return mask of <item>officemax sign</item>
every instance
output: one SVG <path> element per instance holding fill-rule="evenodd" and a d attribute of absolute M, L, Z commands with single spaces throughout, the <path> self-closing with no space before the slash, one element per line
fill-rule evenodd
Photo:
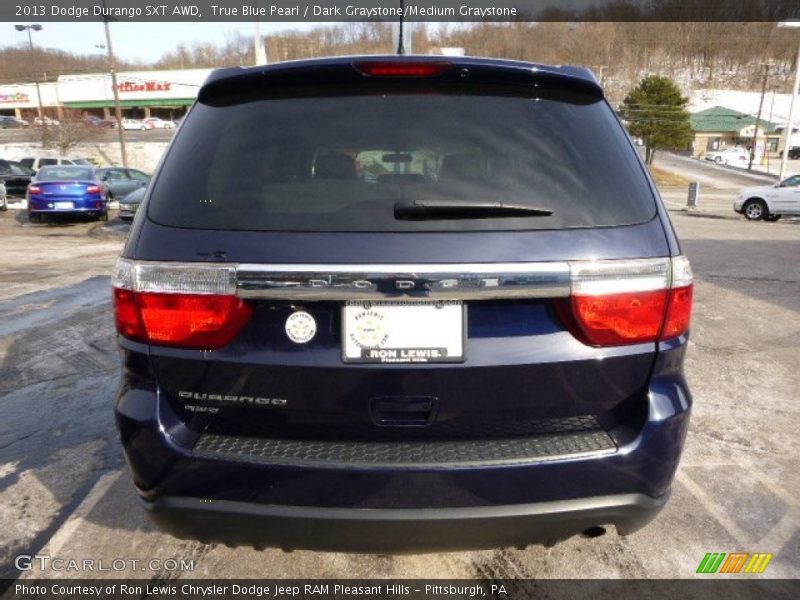
<path fill-rule="evenodd" d="M 117 89 L 120 93 L 133 92 L 159 92 L 170 91 L 172 83 L 163 81 L 122 81 L 117 83 Z"/>

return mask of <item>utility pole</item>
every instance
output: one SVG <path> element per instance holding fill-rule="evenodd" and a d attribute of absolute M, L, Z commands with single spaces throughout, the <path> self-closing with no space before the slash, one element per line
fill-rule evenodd
<path fill-rule="evenodd" d="M 774 102 L 775 104 L 776 89 L 774 86 L 772 89 L 772 95 L 769 114 L 768 121 L 773 124 Z M 770 153 L 765 146 L 766 157 L 767 161 L 767 173 L 770 173 Z"/>
<path fill-rule="evenodd" d="M 14 25 L 16 30 L 21 32 L 27 30 L 29 42 L 29 48 L 31 56 L 31 60 L 33 63 L 34 55 L 34 49 L 33 47 L 31 31 L 41 31 L 43 27 L 39 24 L 23 25 L 18 25 Z M 44 125 L 43 114 L 43 109 L 40 90 L 39 77 L 37 77 L 35 83 L 38 104 L 37 107 L 38 116 L 42 125 Z"/>
<path fill-rule="evenodd" d="M 126 148 L 125 133 L 122 124 L 122 117 L 116 73 L 116 64 L 112 46 L 109 25 L 109 18 L 105 16 L 103 20 L 104 25 L 109 64 L 115 108 L 115 117 L 117 125 L 120 147 L 123 168 L 128 166 Z"/>
<path fill-rule="evenodd" d="M 254 23 L 254 52 L 255 66 L 264 65 L 268 64 L 267 56 L 260 31 L 260 24 L 257 19 Z"/>
<path fill-rule="evenodd" d="M 769 63 L 764 64 L 764 70 L 761 93 L 758 111 L 756 119 L 754 131 L 751 143 L 751 148 L 747 170 L 751 172 L 756 149 L 757 140 L 766 89 L 769 70 Z M 766 141 L 765 143 L 765 152 L 766 150 Z"/>
<path fill-rule="evenodd" d="M 790 108 L 786 130 L 786 139 L 782 154 L 779 178 L 781 182 L 785 177 L 789 150 L 793 131 L 796 99 L 800 85 L 800 45 L 798 45 L 795 76 L 790 104 Z M 800 27 L 800 21 L 787 20 L 778 23 L 778 27 L 795 28 Z"/>

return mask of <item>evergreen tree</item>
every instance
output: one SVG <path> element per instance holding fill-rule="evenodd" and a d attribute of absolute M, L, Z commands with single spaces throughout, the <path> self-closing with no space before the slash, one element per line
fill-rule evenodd
<path fill-rule="evenodd" d="M 631 136 L 643 138 L 646 151 L 646 164 L 652 164 L 656 149 L 684 149 L 693 137 L 688 114 L 685 108 L 688 99 L 682 96 L 676 84 L 668 78 L 656 75 L 646 76 L 626 97 L 620 109 L 621 118 L 627 122 Z"/>

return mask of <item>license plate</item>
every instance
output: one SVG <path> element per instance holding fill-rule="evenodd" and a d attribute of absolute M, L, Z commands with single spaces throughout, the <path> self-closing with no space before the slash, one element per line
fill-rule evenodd
<path fill-rule="evenodd" d="M 344 362 L 369 363 L 400 363 L 463 362 L 465 358 L 465 307 L 460 301 L 447 301 L 439 302 L 419 301 L 415 302 L 347 302 L 342 311 L 342 330 L 343 334 L 342 351 Z"/>
<path fill-rule="evenodd" d="M 74 203 L 72 202 L 67 202 L 61 201 L 63 202 L 55 202 L 53 206 L 57 209 L 73 209 L 74 207 Z"/>

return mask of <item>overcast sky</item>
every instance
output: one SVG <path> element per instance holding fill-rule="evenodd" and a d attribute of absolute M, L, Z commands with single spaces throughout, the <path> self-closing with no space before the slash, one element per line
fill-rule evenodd
<path fill-rule="evenodd" d="M 188 44 L 199 41 L 208 41 L 218 44 L 224 43 L 230 34 L 237 31 L 252 37 L 254 27 L 253 23 L 222 23 L 201 22 L 195 23 L 111 23 L 112 38 L 115 54 L 121 59 L 132 61 L 139 60 L 151 63 L 182 42 Z M 59 49 L 79 54 L 89 54 L 105 52 L 94 45 L 106 44 L 102 23 L 42 23 L 43 31 L 33 33 L 33 40 L 35 45 Z M 27 42 L 27 34 L 14 31 L 14 23 L 0 23 L 0 47 Z M 262 35 L 290 29 L 308 29 L 325 23 L 262 23 L 260 25 Z"/>

